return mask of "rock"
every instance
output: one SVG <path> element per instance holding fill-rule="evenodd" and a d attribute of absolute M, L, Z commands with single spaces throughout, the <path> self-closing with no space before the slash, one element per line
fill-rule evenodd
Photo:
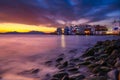
<path fill-rule="evenodd" d="M 47 61 L 46 60 L 45 65 L 50 66 L 52 65 L 52 61 Z"/>
<path fill-rule="evenodd" d="M 64 67 L 67 67 L 68 65 L 68 61 L 65 61 L 63 64 Z"/>
<path fill-rule="evenodd" d="M 115 48 L 114 46 L 107 46 L 105 50 L 105 53 L 110 55 Z"/>
<path fill-rule="evenodd" d="M 35 74 L 39 72 L 41 70 L 37 69 L 34 69 L 30 72 L 34 74 Z"/>
<path fill-rule="evenodd" d="M 115 64 L 115 67 L 120 67 L 120 59 L 118 57 Z"/>
<path fill-rule="evenodd" d="M 69 76 L 70 79 L 68 80 L 82 80 L 86 77 L 85 76 L 79 73 L 80 74 L 74 74 Z"/>
<path fill-rule="evenodd" d="M 103 43 L 103 41 L 98 41 L 95 46 L 96 47 L 101 46 Z"/>
<path fill-rule="evenodd" d="M 80 61 L 79 58 L 74 58 L 76 59 L 72 59 L 69 61 L 74 62 L 79 62 Z"/>
<path fill-rule="evenodd" d="M 19 74 L 35 74 L 39 73 L 40 69 L 33 69 L 29 70 L 26 70 L 22 72 L 18 73 Z"/>
<path fill-rule="evenodd" d="M 63 53 L 58 56 L 59 57 L 65 57 L 65 53 L 64 55 Z"/>
<path fill-rule="evenodd" d="M 42 80 L 48 80 L 48 79 L 52 80 L 50 79 L 51 77 L 51 76 L 48 72 Z"/>
<path fill-rule="evenodd" d="M 90 63 L 92 64 L 88 65 L 88 68 L 92 68 L 92 69 L 96 67 L 97 66 L 99 66 L 99 64 L 94 63 Z"/>
<path fill-rule="evenodd" d="M 107 74 L 110 79 L 114 80 L 118 80 L 119 72 L 117 69 L 112 69 L 114 70 L 109 71 Z"/>
<path fill-rule="evenodd" d="M 93 73 L 98 73 L 100 75 L 105 75 L 109 70 L 110 72 L 110 68 L 105 66 L 97 66 L 91 69 Z"/>
<path fill-rule="evenodd" d="M 77 65 L 88 65 L 92 63 L 89 61 L 83 61 L 85 62 L 81 62 Z"/>
<path fill-rule="evenodd" d="M 61 65 L 58 66 L 59 69 L 66 68 L 68 65 L 68 61 L 63 62 Z"/>
<path fill-rule="evenodd" d="M 102 72 L 106 72 L 110 71 L 110 68 L 105 66 L 101 66 L 103 67 L 100 67 L 100 69 Z"/>
<path fill-rule="evenodd" d="M 63 58 L 61 57 L 57 59 L 56 58 L 56 62 L 60 62 L 63 61 Z"/>
<path fill-rule="evenodd" d="M 94 60 L 96 59 L 92 56 L 88 56 L 90 57 L 85 57 L 84 60 L 86 61 L 90 60 Z"/>
<path fill-rule="evenodd" d="M 60 80 L 69 80 L 69 76 L 65 75 L 67 76 L 65 76 Z"/>
<path fill-rule="evenodd" d="M 74 63 L 69 63 L 68 68 L 71 67 L 75 67 L 77 65 Z"/>
<path fill-rule="evenodd" d="M 56 59 L 57 68 L 58 67 L 60 72 L 59 72 L 56 74 L 63 73 L 69 72 L 66 74 L 69 74 L 69 78 L 68 75 L 63 75 L 63 76 L 59 78 L 60 77 L 55 77 L 52 79 L 61 80 L 108 80 L 107 74 L 111 73 L 109 71 L 114 68 L 119 68 L 120 66 L 120 58 L 119 60 L 120 54 L 120 40 L 115 40 L 109 41 L 111 40 L 105 40 L 107 41 L 103 41 L 97 42 L 97 44 L 91 48 L 87 49 L 83 55 L 82 56 L 82 60 L 79 56 L 78 58 L 78 55 L 71 58 L 69 59 L 71 60 L 65 61 L 65 60 L 63 56 L 58 56 L 60 57 Z M 114 70 L 112 74 L 114 76 L 110 76 L 108 75 L 110 77 L 115 77 L 113 78 L 108 78 L 112 80 L 117 80 L 119 71 L 118 70 Z M 86 76 L 86 78 L 83 74 L 81 79 L 81 75 L 80 72 L 84 74 L 85 74 L 89 75 L 91 72 L 96 75 L 91 77 L 90 76 Z M 80 71 L 81 66 L 82 67 L 88 67 L 89 69 L 85 72 Z M 71 53 L 76 53 L 77 50 L 70 50 L 72 51 L 68 51 Z M 70 75 L 75 75 L 73 76 Z M 88 71 L 88 73 L 86 72 Z"/>
<path fill-rule="evenodd" d="M 70 68 L 69 67 L 68 72 L 73 73 L 78 73 L 78 71 L 79 73 L 78 68 L 76 68 L 72 67 L 74 68 Z"/>
<path fill-rule="evenodd" d="M 96 62 L 95 63 L 102 66 L 106 66 L 107 64 L 105 60 L 102 59 Z"/>
<path fill-rule="evenodd" d="M 76 53 L 77 51 L 77 49 L 73 49 L 68 52 L 70 53 Z"/>
<path fill-rule="evenodd" d="M 93 74 L 94 72 L 95 74 L 100 72 L 100 66 L 98 66 L 92 69 Z"/>
<path fill-rule="evenodd" d="M 85 54 L 81 55 L 84 57 L 89 56 L 94 56 L 95 52 L 95 49 L 93 48 L 86 50 Z"/>
<path fill-rule="evenodd" d="M 59 72 L 61 73 L 58 73 L 54 75 L 53 74 L 53 78 L 55 78 L 60 80 L 64 78 L 66 76 L 68 76 L 68 73 L 64 72 Z"/>
<path fill-rule="evenodd" d="M 99 55 L 99 58 L 104 58 L 108 57 L 108 54 L 103 54 Z"/>
<path fill-rule="evenodd" d="M 103 42 L 103 45 L 108 46 L 112 43 L 111 42 L 110 40 L 107 40 Z"/>
<path fill-rule="evenodd" d="M 52 80 L 61 80 L 57 78 L 51 78 L 53 79 L 49 79 Z M 47 80 L 47 79 L 46 78 L 46 80 Z"/>
<path fill-rule="evenodd" d="M 111 56 L 117 55 L 116 56 L 119 54 L 119 51 L 116 49 L 112 51 Z"/>
<path fill-rule="evenodd" d="M 83 80 L 108 80 L 106 76 L 92 76 L 94 77 L 89 77 Z"/>

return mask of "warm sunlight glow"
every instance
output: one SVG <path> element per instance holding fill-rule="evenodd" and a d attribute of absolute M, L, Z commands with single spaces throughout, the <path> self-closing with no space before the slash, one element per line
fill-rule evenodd
<path fill-rule="evenodd" d="M 61 44 L 62 48 L 65 48 L 66 46 L 65 40 L 65 36 L 63 34 L 61 37 Z"/>
<path fill-rule="evenodd" d="M 31 25 L 22 24 L 12 23 L 1 23 L 0 26 L 0 32 L 4 33 L 5 32 L 13 32 L 14 31 L 19 32 L 23 32 L 36 31 L 40 31 L 48 33 L 51 32 L 53 32 L 57 29 L 53 27 L 47 27 L 43 26 L 39 25 L 41 26 Z"/>

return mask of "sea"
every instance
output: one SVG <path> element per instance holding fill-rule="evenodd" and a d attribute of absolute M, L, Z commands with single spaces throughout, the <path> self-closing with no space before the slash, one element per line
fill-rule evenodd
<path fill-rule="evenodd" d="M 44 63 L 47 61 L 56 59 L 57 56 L 61 54 L 66 54 L 66 56 L 70 56 L 68 58 L 73 55 L 69 53 L 72 50 L 77 50 L 77 56 L 79 56 L 83 54 L 87 48 L 94 46 L 94 44 L 98 41 L 103 41 L 107 40 L 120 39 L 120 36 L 110 35 L 103 36 L 98 36 L 80 35 L 36 35 L 27 35 L 20 34 L 15 35 L 11 34 L 3 34 L 5 35 L 0 35 L 0 80 L 45 80 L 45 74 L 46 75 L 55 73 L 58 70 L 54 67 L 48 66 L 47 67 Z M 30 72 L 28 71 L 33 69 L 37 69 L 41 70 L 36 74 L 34 74 L 28 73 Z M 46 80 L 50 80 L 48 79 L 47 79 Z"/>

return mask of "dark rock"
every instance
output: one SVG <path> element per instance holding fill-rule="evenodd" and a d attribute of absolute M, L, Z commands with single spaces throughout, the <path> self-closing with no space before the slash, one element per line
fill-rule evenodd
<path fill-rule="evenodd" d="M 108 57 L 108 54 L 103 54 L 99 55 L 99 58 L 104 58 Z"/>
<path fill-rule="evenodd" d="M 98 66 L 92 69 L 93 74 L 94 73 L 99 73 L 100 71 L 100 66 Z"/>
<path fill-rule="evenodd" d="M 52 61 L 47 61 L 46 60 L 45 65 L 50 66 L 52 65 Z"/>
<path fill-rule="evenodd" d="M 97 64 L 104 66 L 105 65 L 106 67 L 107 63 L 105 62 L 106 61 L 102 59 L 98 61 L 96 61 L 96 65 Z"/>
<path fill-rule="evenodd" d="M 96 59 L 92 56 L 88 56 L 90 57 L 85 57 L 84 60 L 86 61 L 90 60 L 94 60 Z"/>
<path fill-rule="evenodd" d="M 106 76 L 92 76 L 94 77 L 89 77 L 84 80 L 108 80 Z"/>
<path fill-rule="evenodd" d="M 64 59 L 61 57 L 57 59 L 56 58 L 56 62 L 60 62 Z"/>
<path fill-rule="evenodd" d="M 67 76 L 65 76 L 60 80 L 69 80 L 69 76 L 65 75 Z"/>
<path fill-rule="evenodd" d="M 115 48 L 114 46 L 107 46 L 105 50 L 105 54 L 106 53 L 110 55 Z"/>
<path fill-rule="evenodd" d="M 68 65 L 68 61 L 63 62 L 61 65 L 58 66 L 59 69 L 66 68 Z"/>
<path fill-rule="evenodd" d="M 81 55 L 84 57 L 89 56 L 94 56 L 95 52 L 95 49 L 93 48 L 86 50 L 85 54 Z"/>
<path fill-rule="evenodd" d="M 105 73 L 106 72 L 110 71 L 110 68 L 105 66 L 101 66 L 103 67 L 100 67 L 100 70 Z"/>
<path fill-rule="evenodd" d="M 118 79 L 119 73 L 120 72 L 116 69 L 114 69 L 110 71 L 106 74 L 108 75 L 109 79 L 114 80 L 120 80 Z"/>
<path fill-rule="evenodd" d="M 80 74 L 74 74 L 69 76 L 70 79 L 68 80 L 82 80 L 86 77 L 85 76 L 79 73 Z"/>
<path fill-rule="evenodd" d="M 18 73 L 19 74 L 23 74 L 21 75 L 26 74 L 35 74 L 39 73 L 40 69 L 32 69 L 30 70 L 26 70 L 22 72 Z"/>
<path fill-rule="evenodd" d="M 76 59 L 72 59 L 69 61 L 74 62 L 79 62 L 80 61 L 79 58 L 74 58 Z"/>
<path fill-rule="evenodd" d="M 79 65 L 88 65 L 92 63 L 89 61 L 83 61 L 85 62 L 80 62 Z"/>
<path fill-rule="evenodd" d="M 68 68 L 71 67 L 75 67 L 77 65 L 74 63 L 69 63 Z"/>
<path fill-rule="evenodd" d="M 63 79 L 64 76 L 68 76 L 68 73 L 64 72 L 59 72 L 61 73 L 58 73 L 54 75 L 53 74 L 53 78 L 58 78 L 59 80 Z"/>
<path fill-rule="evenodd" d="M 37 69 L 34 69 L 30 72 L 34 74 L 39 72 L 41 70 Z"/>
<path fill-rule="evenodd" d="M 65 54 L 61 54 L 57 57 L 65 57 Z"/>
<path fill-rule="evenodd" d="M 68 72 L 73 73 L 78 73 L 78 71 L 79 73 L 78 68 L 70 68 L 69 67 Z"/>
<path fill-rule="evenodd" d="M 61 80 L 57 78 L 51 78 L 53 79 L 49 79 L 52 80 Z M 46 78 L 46 80 L 47 80 L 47 79 Z"/>
<path fill-rule="evenodd" d="M 77 49 L 72 49 L 74 50 L 70 50 L 69 53 L 76 53 L 77 51 Z"/>
<path fill-rule="evenodd" d="M 93 63 L 89 65 L 88 66 L 88 67 L 93 69 L 94 68 L 97 66 L 99 66 L 99 64 Z"/>
<path fill-rule="evenodd" d="M 118 57 L 115 64 L 115 67 L 120 67 L 120 59 Z"/>
<path fill-rule="evenodd" d="M 100 46 L 103 44 L 103 41 L 98 41 L 95 46 L 95 47 Z"/>

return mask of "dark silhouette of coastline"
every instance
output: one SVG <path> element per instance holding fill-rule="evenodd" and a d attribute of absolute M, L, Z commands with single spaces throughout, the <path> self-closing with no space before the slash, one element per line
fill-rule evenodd
<path fill-rule="evenodd" d="M 16 32 L 12 32 L 0 33 L 1 34 L 40 34 L 41 35 L 46 34 L 46 33 L 38 31 L 34 31 L 26 32 L 18 32 L 14 31 Z"/>

